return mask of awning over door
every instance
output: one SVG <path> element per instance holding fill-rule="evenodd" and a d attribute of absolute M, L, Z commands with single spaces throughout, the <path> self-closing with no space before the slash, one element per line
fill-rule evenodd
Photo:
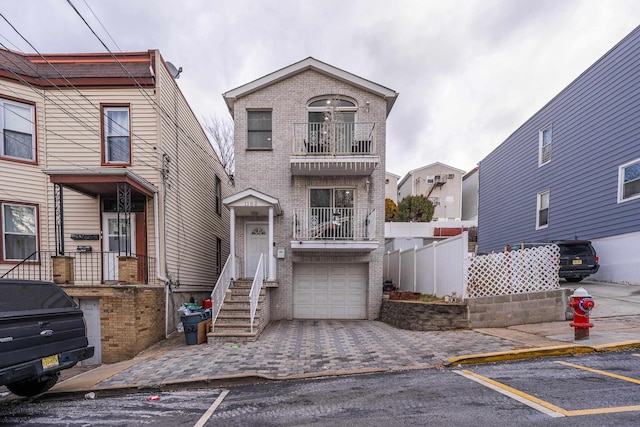
<path fill-rule="evenodd" d="M 158 191 L 156 187 L 129 169 L 121 168 L 90 168 L 88 169 L 65 169 L 67 170 L 55 169 L 43 170 L 43 173 L 50 176 L 50 181 L 55 184 L 60 184 L 65 187 L 93 197 L 107 194 L 112 195 L 117 193 L 117 183 L 128 183 L 131 189 L 132 195 L 143 195 L 151 198 Z"/>

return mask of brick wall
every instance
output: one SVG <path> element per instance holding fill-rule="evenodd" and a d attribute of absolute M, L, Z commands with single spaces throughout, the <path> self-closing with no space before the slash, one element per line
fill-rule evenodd
<path fill-rule="evenodd" d="M 276 246 L 285 248 L 285 258 L 276 260 L 278 288 L 270 291 L 272 320 L 293 318 L 293 262 L 329 262 L 333 258 L 341 262 L 363 262 L 369 264 L 369 290 L 367 298 L 367 318 L 372 320 L 378 317 L 382 294 L 382 258 L 384 251 L 384 212 L 386 129 L 386 100 L 360 88 L 312 70 L 308 70 L 251 93 L 236 100 L 234 108 L 235 156 L 236 171 L 235 175 L 236 191 L 252 188 L 278 199 L 284 214 L 274 218 L 274 241 Z M 307 105 L 314 97 L 338 95 L 353 100 L 359 107 L 357 115 L 357 122 L 376 122 L 376 155 L 380 156 L 380 162 L 370 177 L 358 176 L 292 176 L 290 169 L 294 123 L 303 123 L 308 121 Z M 380 247 L 371 253 L 338 254 L 325 251 L 309 252 L 302 255 L 293 253 L 291 247 L 293 216 L 294 209 L 308 207 L 309 187 L 355 188 L 354 202 L 356 208 L 372 207 L 376 209 L 376 235 Z M 247 110 L 272 110 L 272 150 L 247 150 Z M 268 217 L 255 216 L 236 218 L 236 261 L 242 277 L 244 272 L 245 234 L 246 224 L 252 222 L 267 223 Z M 371 182 L 368 193 L 365 186 L 367 179 Z"/>
<path fill-rule="evenodd" d="M 113 363 L 130 359 L 151 345 L 165 338 L 165 296 L 163 287 L 127 285 L 121 286 L 79 286 L 63 286 L 64 290 L 71 296 L 75 298 L 98 298 L 100 306 L 100 319 L 102 358 L 102 363 Z"/>

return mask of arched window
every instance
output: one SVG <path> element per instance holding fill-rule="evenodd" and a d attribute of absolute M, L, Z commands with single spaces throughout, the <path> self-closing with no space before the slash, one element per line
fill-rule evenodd
<path fill-rule="evenodd" d="M 352 101 L 336 97 L 325 97 L 316 99 L 308 103 L 308 115 L 309 137 L 310 144 L 309 148 L 309 152 L 316 152 L 323 153 L 330 152 L 334 153 L 349 152 L 353 138 L 354 130 L 356 119 L 357 105 Z"/>

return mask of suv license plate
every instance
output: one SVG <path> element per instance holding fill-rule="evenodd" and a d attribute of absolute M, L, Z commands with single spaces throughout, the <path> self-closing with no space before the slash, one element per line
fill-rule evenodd
<path fill-rule="evenodd" d="M 47 357 L 41 359 L 43 370 L 44 370 L 55 367 L 59 365 L 59 362 L 58 355 L 56 355 Z"/>
<path fill-rule="evenodd" d="M 574 260 L 572 261 L 573 265 L 578 265 L 582 264 L 582 260 L 578 259 L 576 260 Z"/>

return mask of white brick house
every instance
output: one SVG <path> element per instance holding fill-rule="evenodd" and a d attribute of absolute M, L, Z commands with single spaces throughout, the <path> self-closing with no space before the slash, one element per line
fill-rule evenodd
<path fill-rule="evenodd" d="M 268 280 L 270 319 L 374 319 L 378 316 L 382 293 L 382 259 L 384 248 L 385 143 L 386 120 L 398 95 L 395 91 L 311 58 L 308 58 L 223 94 L 235 124 L 235 194 L 223 200 L 231 213 L 231 252 L 237 279 L 254 277 L 260 254 L 265 256 L 264 277 Z"/>

